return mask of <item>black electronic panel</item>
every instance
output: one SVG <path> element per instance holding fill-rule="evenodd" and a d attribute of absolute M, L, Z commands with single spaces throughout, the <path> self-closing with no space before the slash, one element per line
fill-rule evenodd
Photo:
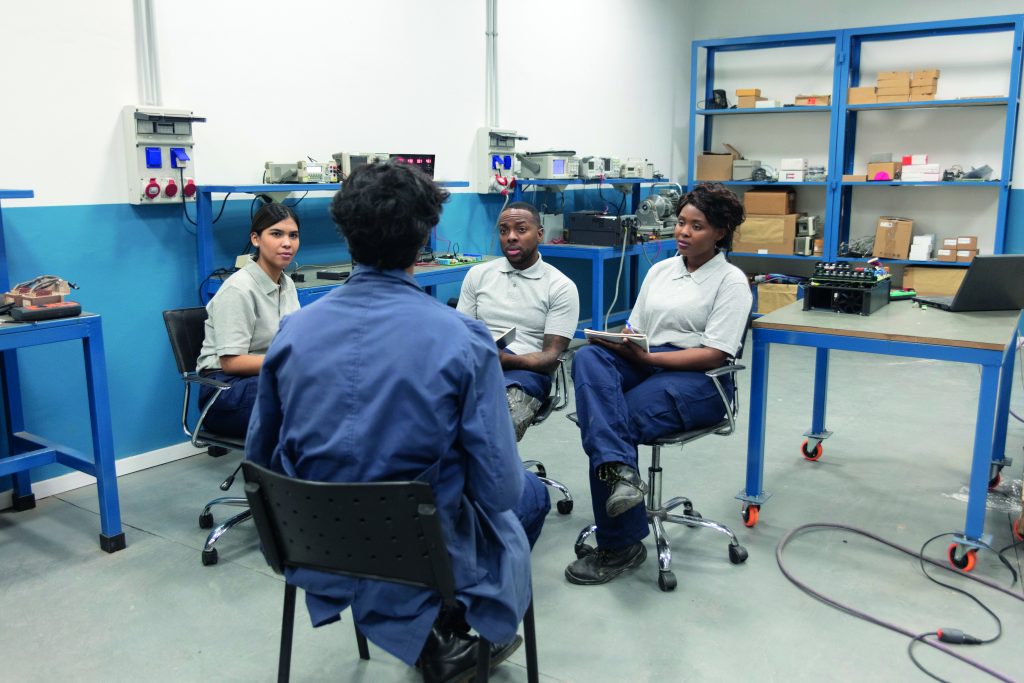
<path fill-rule="evenodd" d="M 804 310 L 829 310 L 844 313 L 867 315 L 888 304 L 891 285 L 890 274 L 884 268 L 843 262 L 818 262 L 804 293 Z"/>
<path fill-rule="evenodd" d="M 426 173 L 429 177 L 434 178 L 435 159 L 436 155 L 432 154 L 392 154 L 390 158 L 399 162 L 408 164 L 416 167 Z"/>
<path fill-rule="evenodd" d="M 565 231 L 567 240 L 570 244 L 581 244 L 599 246 L 622 246 L 624 242 L 630 244 L 637 242 L 637 219 L 632 215 L 619 217 L 594 211 L 581 211 L 569 213 Z"/>

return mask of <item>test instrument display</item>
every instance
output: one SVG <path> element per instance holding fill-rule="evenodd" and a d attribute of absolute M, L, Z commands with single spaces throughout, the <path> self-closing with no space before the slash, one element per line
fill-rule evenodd
<path fill-rule="evenodd" d="M 391 155 L 387 153 L 338 152 L 332 155 L 338 169 L 339 176 L 338 180 L 343 181 L 356 169 L 362 166 L 373 163 L 388 161 Z"/>
<path fill-rule="evenodd" d="M 422 171 L 432 178 L 434 177 L 435 159 L 436 155 L 432 154 L 409 154 L 402 153 L 398 154 L 392 154 L 390 158 L 399 162 L 414 166 Z"/>
<path fill-rule="evenodd" d="M 580 162 L 574 151 L 544 151 L 542 152 L 518 153 L 514 156 L 520 161 L 520 177 L 527 179 L 550 179 L 554 180 L 579 178 Z"/>
<path fill-rule="evenodd" d="M 303 161 L 279 163 L 268 161 L 265 165 L 265 182 L 272 184 L 287 183 L 335 183 L 339 181 L 337 164 L 331 162 L 321 162 Z"/>

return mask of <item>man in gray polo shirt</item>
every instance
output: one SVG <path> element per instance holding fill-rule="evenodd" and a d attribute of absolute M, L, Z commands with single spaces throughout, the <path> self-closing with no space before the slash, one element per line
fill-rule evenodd
<path fill-rule="evenodd" d="M 579 298 L 575 284 L 554 267 L 544 262 L 538 250 L 544 233 L 537 210 L 528 202 L 513 202 L 499 216 L 498 228 L 503 258 L 472 267 L 464 279 L 457 308 L 460 312 L 484 322 L 493 334 L 515 326 L 516 338 L 500 356 L 506 384 L 506 392 L 517 439 L 521 439 L 551 387 L 551 377 L 558 364 L 558 355 L 567 348 L 577 327 L 579 314 Z"/>

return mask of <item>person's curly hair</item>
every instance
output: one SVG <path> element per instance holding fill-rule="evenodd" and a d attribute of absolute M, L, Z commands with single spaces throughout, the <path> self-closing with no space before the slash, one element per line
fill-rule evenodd
<path fill-rule="evenodd" d="M 369 164 L 352 172 L 332 200 L 330 212 L 339 232 L 347 242 L 353 261 L 385 270 L 406 268 L 415 262 L 431 231 L 439 221 L 443 203 L 448 199 L 449 193 L 435 184 L 425 173 L 406 164 L 390 162 Z"/>
<path fill-rule="evenodd" d="M 726 229 L 726 235 L 715 244 L 720 249 L 731 250 L 733 238 L 736 229 L 744 222 L 745 212 L 742 204 L 735 194 L 722 184 L 715 182 L 697 184 L 692 191 L 686 194 L 680 199 L 676 211 L 676 216 L 687 205 L 692 205 L 703 213 L 708 222 L 712 227 Z"/>

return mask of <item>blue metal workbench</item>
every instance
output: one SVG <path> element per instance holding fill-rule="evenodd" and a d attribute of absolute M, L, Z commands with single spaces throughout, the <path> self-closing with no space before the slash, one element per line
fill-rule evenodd
<path fill-rule="evenodd" d="M 770 344 L 788 344 L 816 348 L 816 356 L 812 419 L 802 450 L 810 461 L 822 457 L 822 442 L 832 434 L 825 427 L 830 349 L 976 364 L 982 366 L 965 525 L 951 551 L 966 569 L 974 564 L 964 559 L 977 548 L 986 547 L 989 539 L 984 534 L 985 499 L 990 484 L 1010 461 L 1004 454 L 1017 337 L 1021 319 L 1021 311 L 952 313 L 936 309 L 925 309 L 905 303 L 887 305 L 869 316 L 836 314 L 830 311 L 803 311 L 799 301 L 761 317 L 753 322 L 752 334 L 750 419 L 745 487 L 736 497 L 744 502 L 743 513 L 748 526 L 756 525 L 759 508 L 771 495 L 763 489 L 763 477 L 769 353 Z"/>
<path fill-rule="evenodd" d="M 0 476 L 13 476 L 13 508 L 18 511 L 34 508 L 35 500 L 31 487 L 30 469 L 57 462 L 96 477 L 101 527 L 100 547 L 107 552 L 114 552 L 127 546 L 121 526 L 114 458 L 106 369 L 100 316 L 85 313 L 80 316 L 34 323 L 14 323 L 8 315 L 0 316 L 0 400 L 3 406 L 5 430 L 0 442 Z M 92 457 L 25 431 L 16 349 L 79 339 L 82 340 L 92 436 Z M 0 292 L 10 288 L 4 245 L 2 215 L 0 215 Z M 0 190 L 0 199 L 33 197 L 31 190 Z M 55 412 L 60 410 L 62 398 L 55 403 Z"/>

